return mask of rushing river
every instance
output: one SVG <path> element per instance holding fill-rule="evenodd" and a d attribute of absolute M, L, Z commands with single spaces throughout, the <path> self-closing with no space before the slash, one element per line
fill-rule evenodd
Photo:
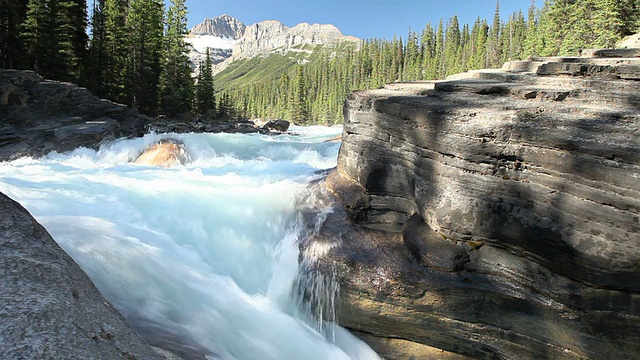
<path fill-rule="evenodd" d="M 39 159 L 24 158 L 0 164 L 0 190 L 25 206 L 87 273 L 106 298 L 119 310 L 133 327 L 152 343 L 182 351 L 205 354 L 212 359 L 377 359 L 373 351 L 346 331 L 331 325 L 319 326 L 304 309 L 293 290 L 298 272 L 298 242 L 303 226 L 297 202 L 304 197 L 309 182 L 319 177 L 318 171 L 335 166 L 339 144 L 322 141 L 340 134 L 341 128 L 310 127 L 290 129 L 300 135 L 179 134 L 169 136 L 183 142 L 191 158 L 187 165 L 169 169 L 130 163 L 147 146 L 169 135 L 150 134 L 142 138 L 116 141 L 104 145 L 97 151 L 82 148 L 68 153 L 54 153 Z"/>

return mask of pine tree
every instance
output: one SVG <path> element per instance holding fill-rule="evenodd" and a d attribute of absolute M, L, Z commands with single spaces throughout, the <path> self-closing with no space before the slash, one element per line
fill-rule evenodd
<path fill-rule="evenodd" d="M 211 118 L 215 115 L 214 112 L 216 108 L 215 94 L 212 71 L 212 64 L 209 50 L 207 47 L 205 61 L 200 64 L 195 91 L 196 100 L 195 105 L 195 111 L 199 116 Z"/>
<path fill-rule="evenodd" d="M 104 93 L 105 97 L 111 100 L 122 103 L 127 103 L 127 98 L 125 89 L 127 82 L 127 65 L 129 57 L 128 45 L 127 22 L 126 22 L 129 5 L 129 0 L 105 0 L 104 7 L 105 36 L 104 41 L 105 66 Z"/>
<path fill-rule="evenodd" d="M 158 90 L 161 67 L 161 58 L 163 43 L 163 5 L 161 0 L 132 0 L 127 16 L 128 42 L 128 48 L 129 56 L 126 69 L 127 79 L 127 91 L 128 103 L 132 108 L 149 115 L 155 115 L 158 105 Z"/>
<path fill-rule="evenodd" d="M 501 27 L 500 9 L 499 0 L 496 1 L 496 6 L 492 25 L 489 29 L 489 32 L 487 44 L 487 59 L 485 65 L 487 67 L 495 67 L 499 66 L 502 58 L 502 48 L 500 39 Z"/>
<path fill-rule="evenodd" d="M 187 34 L 187 8 L 184 0 L 171 0 L 171 5 L 167 11 L 165 31 L 164 59 L 160 82 L 160 102 L 162 112 L 170 116 L 174 116 L 180 114 L 188 112 L 191 108 L 194 96 L 194 84 L 191 75 L 191 65 L 188 55 L 188 49 L 184 39 Z"/>
<path fill-rule="evenodd" d="M 595 47 L 610 48 L 616 47 L 614 46 L 621 38 L 623 34 L 625 23 L 623 18 L 623 14 L 620 7 L 621 1 L 617 0 L 594 0 L 595 4 L 594 5 L 593 26 L 595 38 L 594 43 Z"/>
<path fill-rule="evenodd" d="M 15 68 L 20 67 L 21 63 L 22 43 L 20 36 L 20 25 L 24 22 L 26 15 L 28 2 L 21 0 L 0 0 L 0 67 L 9 68 Z"/>
<path fill-rule="evenodd" d="M 21 36 L 24 40 L 26 56 L 25 65 L 46 77 L 57 80 L 74 81 L 80 80 L 80 73 L 86 60 L 87 41 L 86 28 L 87 24 L 86 5 L 85 0 L 30 0 L 25 21 L 22 26 Z"/>
<path fill-rule="evenodd" d="M 29 0 L 25 21 L 22 25 L 21 36 L 24 41 L 25 57 L 25 66 L 41 74 L 42 76 L 52 78 L 54 74 L 54 69 L 55 57 L 58 51 L 57 46 L 57 39 L 56 32 L 58 27 L 56 22 L 57 0 Z"/>
<path fill-rule="evenodd" d="M 87 16 L 87 4 L 86 0 L 59 0 L 59 11 L 55 16 L 58 24 L 57 47 L 58 52 L 55 57 L 54 71 L 58 74 L 54 78 L 68 81 L 83 82 L 81 78 L 86 64 L 88 53 L 88 36 L 86 32 L 88 23 Z"/>
<path fill-rule="evenodd" d="M 537 54 L 538 22 L 538 17 L 536 14 L 535 0 L 532 0 L 532 3 L 528 11 L 526 27 L 526 35 L 524 40 L 523 49 L 523 57 L 529 57 Z"/>
<path fill-rule="evenodd" d="M 434 56 L 434 60 L 435 78 L 444 78 L 446 71 L 445 72 L 444 52 L 444 48 L 445 40 L 443 20 L 440 19 L 436 33 L 435 47 Z"/>
<path fill-rule="evenodd" d="M 87 75 L 87 87 L 92 93 L 98 96 L 106 96 L 106 88 L 107 66 L 106 38 L 105 7 L 105 0 L 94 0 L 93 5 L 93 9 L 91 19 L 91 38 L 89 44 L 88 64 Z"/>
<path fill-rule="evenodd" d="M 621 32 L 621 36 L 625 36 L 633 34 L 640 31 L 640 0 L 619 0 L 618 3 L 618 9 L 620 13 L 620 17 L 622 22 Z"/>
<path fill-rule="evenodd" d="M 444 50 L 445 75 L 461 72 L 462 68 L 460 61 L 461 43 L 461 34 L 457 16 L 453 16 L 447 25 Z"/>
<path fill-rule="evenodd" d="M 295 92 L 294 99 L 292 103 L 291 114 L 291 118 L 295 123 L 300 124 L 307 124 L 309 121 L 309 110 L 307 100 L 307 83 L 305 79 L 305 75 L 304 70 L 302 66 L 298 66 L 295 81 Z"/>

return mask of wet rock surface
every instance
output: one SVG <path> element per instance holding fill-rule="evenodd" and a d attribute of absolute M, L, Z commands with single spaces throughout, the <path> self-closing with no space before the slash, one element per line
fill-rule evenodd
<path fill-rule="evenodd" d="M 544 58 L 506 64 L 502 70 L 473 71 L 438 82 L 392 84 L 382 89 L 351 93 L 345 105 L 346 120 L 337 168 L 324 183 L 334 196 L 336 207 L 315 240 L 337 243 L 318 264 L 318 271 L 336 273 L 341 284 L 338 323 L 367 335 L 363 338 L 390 359 L 406 359 L 406 343 L 391 340 L 402 340 L 477 359 L 605 358 L 634 359 L 640 356 L 640 236 L 640 113 L 640 85 L 634 76 L 640 65 L 637 51 L 590 51 L 585 58 Z"/>

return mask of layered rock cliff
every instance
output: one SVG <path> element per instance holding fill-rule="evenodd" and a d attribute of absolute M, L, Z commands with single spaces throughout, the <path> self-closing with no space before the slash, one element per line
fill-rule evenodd
<path fill-rule="evenodd" d="M 569 359 L 636 359 L 640 354 L 640 207 L 640 50 L 585 51 L 582 58 L 544 58 L 509 63 L 501 70 L 475 71 L 455 76 L 446 81 L 392 84 L 382 89 L 352 92 L 345 104 L 345 125 L 337 169 L 329 175 L 324 185 L 336 207 L 320 231 L 302 251 L 317 251 L 317 243 L 327 244 L 327 252 L 311 270 L 333 275 L 340 284 L 339 324 L 355 330 L 387 359 L 417 359 L 434 348 L 450 351 L 436 356 L 443 358 L 508 359 L 564 358 Z"/>

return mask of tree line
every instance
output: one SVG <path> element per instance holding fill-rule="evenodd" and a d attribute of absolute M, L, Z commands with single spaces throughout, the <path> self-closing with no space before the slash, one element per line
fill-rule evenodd
<path fill-rule="evenodd" d="M 303 124 L 313 123 L 332 124 L 342 122 L 342 103 L 351 90 L 377 88 L 388 82 L 439 79 L 451 74 L 473 69 L 497 67 L 506 61 L 536 56 L 575 55 L 580 48 L 612 47 L 623 37 L 637 31 L 640 24 L 640 0 L 546 0 L 540 9 L 533 2 L 526 15 L 522 12 L 513 13 L 503 20 L 498 1 L 493 19 L 478 19 L 472 24 L 460 24 L 456 16 L 436 24 L 428 24 L 419 32 L 410 29 L 405 38 L 363 40 L 358 46 L 343 46 L 322 50 L 308 61 L 262 77 L 258 81 L 242 82 L 242 78 L 228 83 L 216 93 L 209 59 L 202 64 L 196 78 L 192 77 L 192 67 L 187 56 L 188 49 L 184 39 L 188 32 L 186 0 L 172 0 L 166 9 L 163 0 L 94 0 L 89 20 L 86 0 L 0 0 L 0 64 L 6 68 L 31 69 L 50 79 L 75 82 L 86 87 L 95 95 L 125 104 L 145 114 L 175 117 L 190 112 L 198 116 L 211 118 L 248 117 L 272 117 L 287 118 Z"/>
<path fill-rule="evenodd" d="M 193 111 L 200 116 L 214 117 L 220 112 L 216 106 L 210 62 L 200 67 L 208 70 L 209 76 L 198 77 L 197 84 L 191 75 L 192 69 L 188 55 L 188 48 L 184 38 L 188 34 L 186 0 L 171 0 L 167 8 L 162 0 L 94 0 L 89 20 L 86 0 L 0 0 L 0 63 L 5 68 L 30 69 L 49 79 L 74 82 L 86 87 L 95 95 L 127 105 L 147 115 L 165 114 L 172 117 Z"/>
<path fill-rule="evenodd" d="M 460 24 L 456 15 L 445 23 L 442 19 L 435 25 L 428 23 L 420 33 L 410 29 L 405 38 L 363 40 L 358 48 L 347 48 L 330 55 L 330 48 L 325 55 L 261 81 L 243 84 L 241 80 L 222 89 L 229 92 L 239 114 L 249 117 L 286 117 L 300 123 L 312 123 L 333 124 L 342 122 L 342 103 L 351 90 L 376 88 L 390 82 L 441 79 L 449 75 L 475 69 L 500 67 L 504 62 L 538 56 L 577 55 L 579 48 L 611 48 L 625 36 L 635 33 L 640 25 L 640 0 L 548 0 L 538 9 L 533 1 L 526 15 L 519 10 L 502 20 L 498 1 L 492 21 L 479 18 L 472 24 Z M 300 84 L 304 84 L 304 90 L 300 90 Z"/>

